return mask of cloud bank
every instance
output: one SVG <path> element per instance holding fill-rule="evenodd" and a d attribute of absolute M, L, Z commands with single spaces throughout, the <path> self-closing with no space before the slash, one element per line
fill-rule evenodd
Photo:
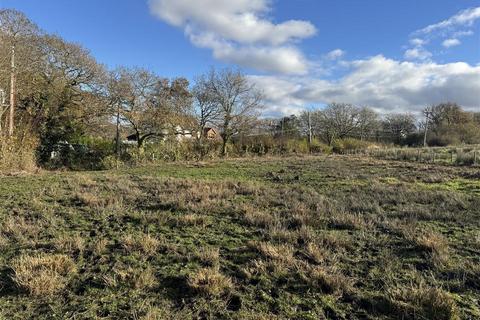
<path fill-rule="evenodd" d="M 408 62 L 393 60 L 380 55 L 364 59 L 349 62 L 350 72 L 341 79 L 328 81 L 320 79 L 305 77 L 290 77 L 252 76 L 251 78 L 259 87 L 263 89 L 268 100 L 268 104 L 275 107 L 269 108 L 267 113 L 273 115 L 295 113 L 309 105 L 337 101 L 372 107 L 381 113 L 402 112 L 408 112 L 419 113 L 425 106 L 446 101 L 455 101 L 469 110 L 478 111 L 480 107 L 480 66 L 472 66 L 462 62 L 445 64 Z"/>
<path fill-rule="evenodd" d="M 470 110 L 480 110 L 480 64 L 473 66 L 463 62 L 440 64 L 433 61 L 433 55 L 427 48 L 435 38 L 440 38 L 442 47 L 447 49 L 461 44 L 460 38 L 473 35 L 471 28 L 480 15 L 480 7 L 464 10 L 445 20 L 413 32 L 410 36 L 409 46 L 404 53 L 404 61 L 390 59 L 381 55 L 350 61 L 345 59 L 345 51 L 340 48 L 321 54 L 317 61 L 309 61 L 298 47 L 298 42 L 315 35 L 317 31 L 314 25 L 308 21 L 292 20 L 276 23 L 268 16 L 273 1 L 267 0 L 149 0 L 151 13 L 166 23 L 182 29 L 193 45 L 211 50 L 216 59 L 266 73 L 262 75 L 249 75 L 250 79 L 264 92 L 267 101 L 264 116 L 278 116 L 296 113 L 308 106 L 326 104 L 334 101 L 369 106 L 382 113 L 399 112 L 420 112 L 425 106 L 446 101 L 455 101 Z M 343 76 L 332 79 L 331 71 L 340 70 Z"/>
<path fill-rule="evenodd" d="M 295 47 L 295 43 L 303 39 L 313 36 L 316 32 L 315 26 L 307 21 L 291 20 L 276 24 L 267 17 L 271 4 L 269 0 L 172 0 L 149 0 L 150 11 L 157 17 L 174 26 L 181 27 L 194 45 L 212 50 L 215 57 L 223 61 L 233 63 L 263 71 L 290 74 L 305 74 L 308 70 L 308 62 L 301 51 Z"/>

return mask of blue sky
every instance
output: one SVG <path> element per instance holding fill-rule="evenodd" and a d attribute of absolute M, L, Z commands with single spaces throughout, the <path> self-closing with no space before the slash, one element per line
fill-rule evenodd
<path fill-rule="evenodd" d="M 480 43 L 479 39 L 480 9 L 478 1 L 462 0 L 408 0 L 396 1 L 374 0 L 229 0 L 83 0 L 79 1 L 51 0 L 0 0 L 0 7 L 14 8 L 23 11 L 45 31 L 58 34 L 67 40 L 79 43 L 90 50 L 97 60 L 111 67 L 122 65 L 146 67 L 165 77 L 185 76 L 189 78 L 206 71 L 212 66 L 234 65 L 242 68 L 265 93 L 267 99 L 266 114 L 286 114 L 295 112 L 308 105 L 324 104 L 334 100 L 370 106 L 384 112 L 418 111 L 426 104 L 435 103 L 445 100 L 455 100 L 471 110 L 480 106 Z"/>

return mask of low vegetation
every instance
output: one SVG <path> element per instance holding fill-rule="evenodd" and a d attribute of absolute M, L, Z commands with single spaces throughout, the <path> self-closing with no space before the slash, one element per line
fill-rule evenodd
<path fill-rule="evenodd" d="M 175 163 L 99 172 L 62 172 L 0 177 L 0 318 L 11 319 L 179 319 L 475 319 L 480 317 L 479 299 L 480 293 L 480 226 L 479 222 L 480 188 L 477 168 L 445 166 L 439 164 L 380 160 L 350 155 L 283 158 L 260 158 L 247 161 L 225 160 L 201 163 Z"/>

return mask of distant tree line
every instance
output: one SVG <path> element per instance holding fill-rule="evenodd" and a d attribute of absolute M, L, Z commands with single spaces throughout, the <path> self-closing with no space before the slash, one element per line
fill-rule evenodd
<path fill-rule="evenodd" d="M 35 154 L 39 163 L 47 164 L 62 145 L 69 155 L 65 160 L 65 165 L 74 158 L 83 156 L 90 161 L 100 161 L 107 156 L 124 157 L 127 151 L 123 143 L 127 136 L 133 137 L 138 154 L 154 141 L 170 141 L 174 153 L 180 143 L 172 137 L 177 133 L 192 136 L 185 150 L 205 156 L 213 151 L 225 156 L 231 151 L 239 152 L 253 150 L 249 145 L 254 141 L 261 149 L 271 144 L 282 144 L 287 140 L 305 142 L 309 151 L 316 142 L 331 146 L 337 141 L 348 138 L 363 141 L 384 142 L 402 145 L 441 145 L 480 142 L 480 113 L 467 112 L 455 103 L 447 103 L 426 108 L 423 121 L 408 113 L 381 115 L 368 107 L 358 107 L 350 104 L 332 103 L 322 108 L 304 111 L 299 115 L 273 119 L 259 119 L 263 105 L 263 94 L 239 71 L 228 69 L 210 71 L 196 78 L 194 85 L 184 78 L 166 79 L 147 69 L 121 67 L 111 70 L 98 63 L 85 48 L 43 31 L 22 13 L 16 10 L 1 9 L 0 16 L 0 161 L 7 156 L 7 151 L 14 155 L 29 140 L 37 140 Z M 220 133 L 217 141 L 206 141 L 203 132 L 212 126 Z M 75 149 L 73 145 L 82 145 L 88 147 Z"/>
<path fill-rule="evenodd" d="M 473 144 L 480 143 L 480 112 L 466 112 L 458 104 L 448 102 L 424 108 L 424 118 L 418 120 L 412 113 L 394 113 L 383 116 L 368 107 L 358 107 L 350 104 L 338 103 L 332 103 L 321 109 L 302 111 L 299 116 L 293 115 L 279 119 L 265 120 L 271 124 L 271 133 L 277 137 L 305 137 L 310 140 L 317 138 L 330 146 L 336 140 L 348 138 L 354 138 L 360 140 L 414 146 L 422 146 L 425 141 L 428 146 L 442 146 L 458 144 Z"/>

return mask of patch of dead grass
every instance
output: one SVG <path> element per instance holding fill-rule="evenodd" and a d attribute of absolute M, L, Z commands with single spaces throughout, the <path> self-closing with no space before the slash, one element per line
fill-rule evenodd
<path fill-rule="evenodd" d="M 33 256 L 23 255 L 14 259 L 10 265 L 14 272 L 13 280 L 18 286 L 24 289 L 34 296 L 51 295 L 63 290 L 66 286 L 69 280 L 76 272 L 76 266 L 73 260 L 69 256 L 58 254 L 53 255 L 49 254 L 41 254 Z"/>
<path fill-rule="evenodd" d="M 199 293 L 208 296 L 220 296 L 231 291 L 234 287 L 233 282 L 230 278 L 224 275 L 216 268 L 204 268 L 193 273 L 188 276 L 187 282 L 190 288 Z"/>
<path fill-rule="evenodd" d="M 130 234 L 123 237 L 120 242 L 124 250 L 129 253 L 135 252 L 139 252 L 150 256 L 155 254 L 158 250 L 161 244 L 160 240 L 148 234 L 142 234 L 132 235 Z"/>

